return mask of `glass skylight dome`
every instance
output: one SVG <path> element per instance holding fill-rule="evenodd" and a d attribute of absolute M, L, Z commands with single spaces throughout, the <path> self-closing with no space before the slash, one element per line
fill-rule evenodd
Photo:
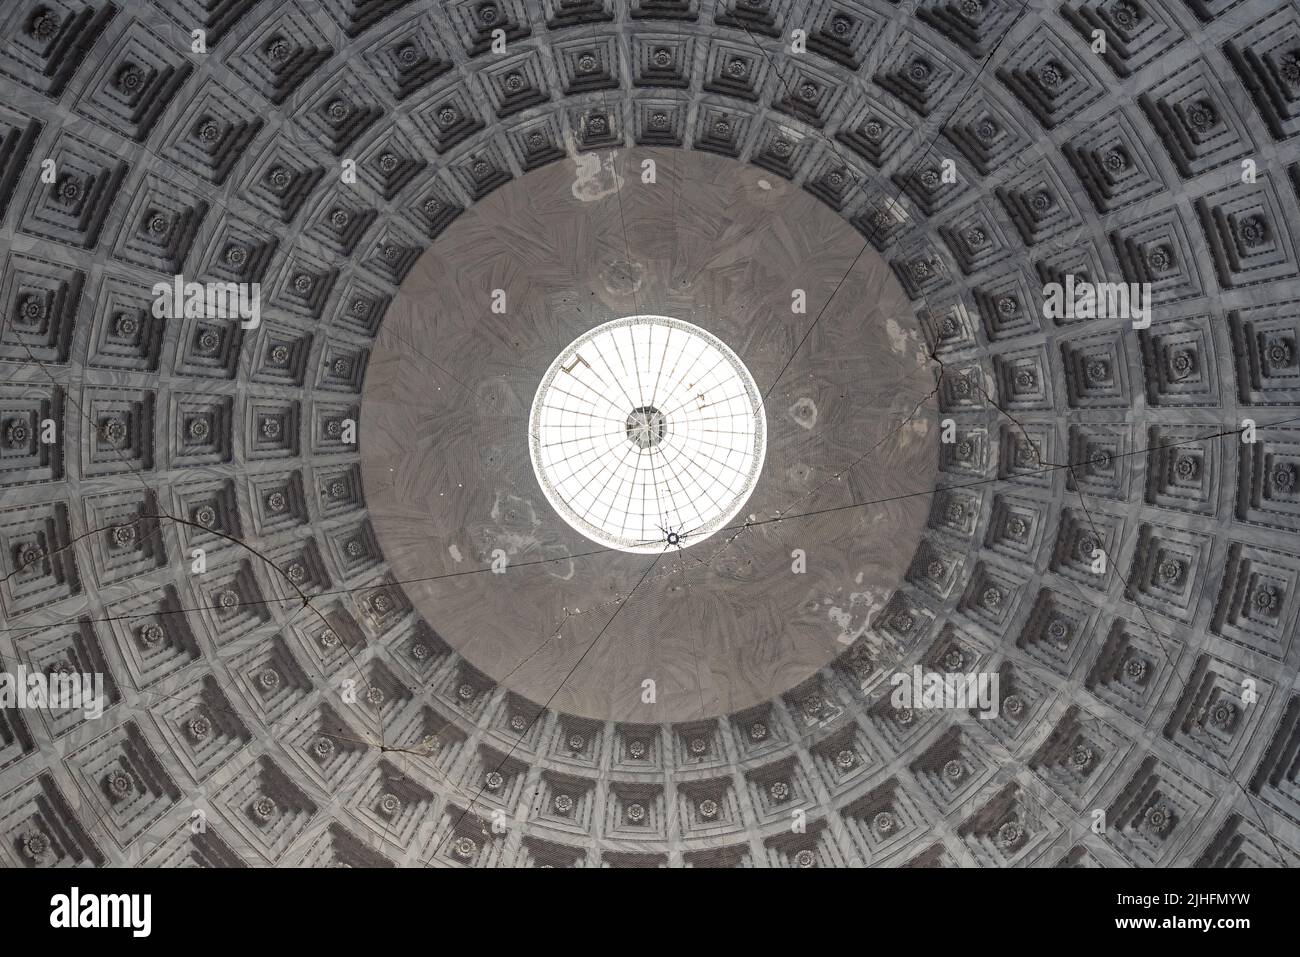
<path fill-rule="evenodd" d="M 696 325 L 666 316 L 638 315 L 615 320 L 590 329 L 563 350 L 548 369 L 539 386 L 530 413 L 530 457 L 540 485 L 549 502 L 566 522 L 595 542 L 621 551 L 651 553 L 698 543 L 729 523 L 753 492 L 765 458 L 766 424 L 761 394 L 744 364 L 726 344 Z"/>

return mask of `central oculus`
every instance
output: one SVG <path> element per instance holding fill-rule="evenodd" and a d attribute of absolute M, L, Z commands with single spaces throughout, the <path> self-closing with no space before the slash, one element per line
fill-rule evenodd
<path fill-rule="evenodd" d="M 614 320 L 589 330 L 564 349 L 546 371 L 532 404 L 529 423 L 531 462 L 546 499 L 567 523 L 595 542 L 621 551 L 649 553 L 696 544 L 723 527 L 738 513 L 754 489 L 764 461 L 766 426 L 762 397 L 748 369 L 728 346 L 699 326 L 666 316 L 639 315 Z"/>

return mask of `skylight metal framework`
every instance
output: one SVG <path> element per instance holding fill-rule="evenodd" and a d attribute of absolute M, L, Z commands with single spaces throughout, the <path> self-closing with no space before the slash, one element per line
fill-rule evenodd
<path fill-rule="evenodd" d="M 595 542 L 624 551 L 654 553 L 670 545 L 685 547 L 705 539 L 732 520 L 752 493 L 764 462 L 767 424 L 761 394 L 744 364 L 726 344 L 696 325 L 666 316 L 640 315 L 613 320 L 588 331 L 563 350 L 548 369 L 539 386 L 530 412 L 530 454 L 538 481 L 549 502 L 567 523 Z"/>

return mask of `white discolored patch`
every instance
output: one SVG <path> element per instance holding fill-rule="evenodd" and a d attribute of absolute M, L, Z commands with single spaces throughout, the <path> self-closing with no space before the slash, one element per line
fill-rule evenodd
<path fill-rule="evenodd" d="M 457 545 L 453 543 L 449 546 L 448 550 L 452 558 L 455 562 L 460 563 L 463 561 L 463 557 Z"/>
<path fill-rule="evenodd" d="M 548 577 L 564 581 L 572 580 L 576 573 L 576 563 L 570 556 L 568 548 L 559 542 L 543 527 L 543 520 L 532 501 L 504 490 L 497 490 L 490 513 L 491 522 L 470 530 L 473 549 L 481 555 L 484 563 L 491 562 L 494 549 L 504 550 L 510 562 L 526 557 L 546 562 L 545 572 Z M 454 544 L 450 549 L 453 558 L 459 562 L 462 555 Z"/>
<path fill-rule="evenodd" d="M 576 564 L 571 558 L 567 563 L 563 562 L 555 562 L 548 571 L 549 576 L 563 581 L 568 581 L 573 579 L 576 573 Z M 574 614 L 581 614 L 580 609 L 574 609 Z M 561 569 L 568 569 L 562 572 Z"/>
<path fill-rule="evenodd" d="M 815 426 L 818 415 L 817 407 L 811 398 L 805 397 L 796 401 L 789 409 L 790 417 L 801 427 L 809 431 Z"/>
<path fill-rule="evenodd" d="M 583 202 L 593 202 L 617 193 L 622 187 L 624 179 L 616 170 L 615 161 L 617 154 L 616 150 L 606 154 L 595 152 L 577 154 L 573 156 L 575 172 L 571 195 Z"/>
<path fill-rule="evenodd" d="M 786 474 L 790 481 L 797 485 L 801 485 L 805 484 L 812 478 L 813 472 L 812 468 L 806 463 L 796 463 L 786 469 Z M 772 517 L 779 517 L 774 511 Z"/>
<path fill-rule="evenodd" d="M 488 556 L 494 548 L 500 548 L 512 557 L 526 553 L 542 544 L 537 533 L 541 521 L 532 503 L 526 499 L 508 492 L 497 491 L 490 514 L 494 525 L 486 525 L 479 528 L 476 536 L 478 549 Z"/>
<path fill-rule="evenodd" d="M 906 351 L 909 344 L 910 336 L 896 320 L 891 317 L 886 320 L 886 330 L 890 339 L 891 347 L 894 352 L 901 353 Z"/>
<path fill-rule="evenodd" d="M 901 354 L 910 353 L 917 364 L 924 367 L 930 360 L 929 352 L 917 329 L 911 326 L 900 325 L 895 319 L 889 318 L 886 322 L 886 331 L 889 336 L 892 350 Z"/>
<path fill-rule="evenodd" d="M 616 296 L 633 296 L 641 287 L 646 270 L 642 263 L 619 259 L 608 262 L 601 270 L 601 278 L 608 292 Z"/>
<path fill-rule="evenodd" d="M 850 592 L 846 605 L 842 606 L 833 604 L 829 605 L 827 613 L 832 625 L 839 631 L 835 638 L 840 644 L 851 645 L 869 629 L 875 615 L 883 606 L 870 591 Z"/>
<path fill-rule="evenodd" d="M 895 436 L 895 440 L 901 448 L 907 448 L 915 444 L 924 444 L 929 441 L 928 436 L 930 429 L 930 421 L 917 414 L 906 425 L 898 430 Z"/>

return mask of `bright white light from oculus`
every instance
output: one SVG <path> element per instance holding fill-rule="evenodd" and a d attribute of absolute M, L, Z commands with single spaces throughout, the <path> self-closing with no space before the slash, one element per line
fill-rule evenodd
<path fill-rule="evenodd" d="M 766 424 L 762 398 L 749 371 L 729 347 L 699 326 L 666 316 L 640 315 L 615 320 L 591 329 L 565 348 L 549 367 L 538 388 L 530 412 L 530 455 L 538 481 L 549 502 L 565 521 L 594 542 L 623 551 L 649 553 L 696 544 L 727 525 L 747 501 L 757 482 L 765 456 Z"/>

